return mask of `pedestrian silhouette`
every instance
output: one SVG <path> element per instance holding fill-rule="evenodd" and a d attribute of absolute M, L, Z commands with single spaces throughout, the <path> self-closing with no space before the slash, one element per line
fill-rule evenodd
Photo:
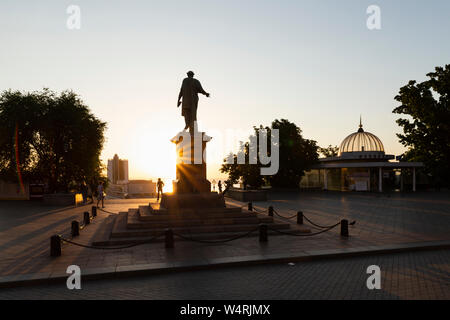
<path fill-rule="evenodd" d="M 162 197 L 164 182 L 160 179 L 162 178 L 158 178 L 157 185 L 157 201 L 159 201 L 160 195 L 161 193 L 161 197 Z"/>
<path fill-rule="evenodd" d="M 80 189 L 82 196 L 83 200 L 83 204 L 86 204 L 87 202 L 88 192 L 88 188 L 85 181 L 83 181 L 81 185 Z"/>
<path fill-rule="evenodd" d="M 101 180 L 97 188 L 97 207 L 99 207 L 99 204 L 100 200 L 102 204 L 102 208 L 105 208 L 104 203 L 104 190 L 103 183 Z"/>

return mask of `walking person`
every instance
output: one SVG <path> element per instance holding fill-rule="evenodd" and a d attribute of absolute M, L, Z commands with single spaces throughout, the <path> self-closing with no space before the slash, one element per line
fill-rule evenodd
<path fill-rule="evenodd" d="M 163 190 L 164 182 L 160 179 L 162 178 L 158 178 L 157 185 L 157 201 L 159 201 L 160 193 L 161 195 L 162 198 Z"/>
<path fill-rule="evenodd" d="M 100 200 L 102 204 L 102 208 L 105 208 L 104 203 L 104 190 L 103 183 L 101 180 L 97 188 L 97 207 L 99 207 L 99 204 Z"/>
<path fill-rule="evenodd" d="M 90 183 L 89 185 L 88 183 L 87 188 L 87 198 L 91 200 L 90 201 L 89 203 L 92 204 L 94 203 L 93 195 L 93 191 Z"/>
<path fill-rule="evenodd" d="M 83 199 L 83 204 L 86 204 L 87 202 L 88 192 L 88 188 L 85 181 L 83 181 L 83 183 L 81 185 L 80 189 Z"/>

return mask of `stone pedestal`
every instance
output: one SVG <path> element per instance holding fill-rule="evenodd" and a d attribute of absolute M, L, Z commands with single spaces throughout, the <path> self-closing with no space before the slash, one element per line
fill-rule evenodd
<path fill-rule="evenodd" d="M 173 186 L 174 193 L 178 194 L 197 193 L 209 193 L 211 189 L 211 184 L 206 178 L 206 144 L 212 139 L 203 132 L 198 132 L 192 136 L 187 132 L 181 132 L 170 141 L 176 144 L 177 157 L 176 174 L 176 180 Z"/>
<path fill-rule="evenodd" d="M 203 132 L 198 132 L 192 135 L 188 132 L 181 132 L 170 140 L 176 144 L 177 159 L 176 172 L 176 179 L 173 184 L 173 194 L 163 194 L 160 206 L 171 211 L 187 209 L 225 208 L 225 203 L 223 195 L 211 191 L 211 183 L 207 180 L 206 173 L 206 144 L 212 139 Z"/>
<path fill-rule="evenodd" d="M 215 192 L 203 193 L 187 193 L 179 194 L 175 193 L 171 194 L 163 194 L 161 201 L 160 206 L 172 212 L 176 212 L 183 211 L 183 209 L 200 209 L 225 208 L 225 203 L 223 195 L 219 194 Z"/>

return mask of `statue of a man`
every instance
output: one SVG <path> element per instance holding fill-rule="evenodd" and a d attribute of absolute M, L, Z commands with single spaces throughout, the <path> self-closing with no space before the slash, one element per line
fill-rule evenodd
<path fill-rule="evenodd" d="M 185 126 L 184 130 L 189 129 L 190 132 L 196 132 L 195 124 L 197 120 L 197 110 L 199 97 L 198 96 L 198 92 L 209 97 L 209 93 L 204 90 L 198 80 L 194 78 L 194 72 L 190 71 L 187 73 L 188 77 L 183 80 L 178 99 L 177 107 L 178 106 L 182 105 L 182 115 L 185 119 Z M 182 102 L 180 101 L 182 97 Z"/>

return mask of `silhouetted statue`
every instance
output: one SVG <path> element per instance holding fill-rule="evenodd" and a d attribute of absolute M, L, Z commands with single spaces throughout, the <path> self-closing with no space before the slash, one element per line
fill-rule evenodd
<path fill-rule="evenodd" d="M 198 96 L 198 92 L 209 97 L 209 93 L 206 92 L 202 87 L 199 81 L 193 77 L 195 72 L 189 71 L 187 73 L 188 77 L 183 80 L 178 99 L 177 107 L 182 106 L 182 115 L 185 119 L 185 126 L 184 130 L 189 129 L 190 132 L 196 132 L 195 124 L 197 120 L 197 110 L 199 97 Z M 182 102 L 180 101 L 182 97 Z"/>

